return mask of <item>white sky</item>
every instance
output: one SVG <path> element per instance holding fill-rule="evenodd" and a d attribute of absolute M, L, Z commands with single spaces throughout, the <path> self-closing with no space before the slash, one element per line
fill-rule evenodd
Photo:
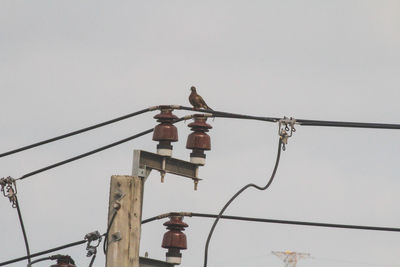
<path fill-rule="evenodd" d="M 28 144 L 150 106 L 161 104 L 188 104 L 189 87 L 194 84 L 212 109 L 266 116 L 292 116 L 296 118 L 399 123 L 400 73 L 400 1 L 71 1 L 4 1 L 0 2 L 0 73 L 1 129 L 0 152 Z M 399 180 L 398 169 L 400 144 L 397 131 L 306 127 L 299 126 L 282 157 L 275 182 L 267 192 L 247 191 L 234 202 L 225 214 L 281 219 L 398 227 Z M 32 253 L 82 239 L 85 234 L 94 230 L 105 232 L 110 176 L 114 174 L 131 174 L 132 149 L 156 150 L 150 135 L 96 155 L 32 177 L 18 183 L 19 197 Z M 160 184 L 159 175 L 154 172 L 148 179 L 145 190 L 143 219 L 170 211 L 217 213 L 227 200 L 247 182 L 264 184 L 273 167 L 277 142 L 277 125 L 262 122 L 216 119 L 211 124 L 212 151 L 207 153 L 207 165 L 200 170 L 202 181 L 195 193 L 189 180 L 167 175 L 165 184 Z M 210 246 L 209 266 L 283 266 L 282 262 L 271 254 L 271 250 L 291 250 L 310 253 L 316 258 L 341 260 L 399 266 L 400 234 L 266 224 L 221 221 L 217 227 Z M 154 126 L 153 113 L 145 115 L 63 141 L 9 157 L 0 159 L 0 177 L 10 175 L 16 178 L 28 172 L 120 139 Z M 5 198 L 0 203 L 2 227 L 0 262 L 23 255 L 25 251 L 16 213 Z M 204 245 L 212 220 L 186 218 L 189 250 L 183 252 L 183 266 L 202 266 Z M 164 220 L 144 225 L 142 231 L 141 256 L 146 250 L 152 258 L 164 259 L 165 250 L 161 246 Z M 180 142 L 174 144 L 174 157 L 188 159 L 190 151 L 184 148 L 189 129 L 183 122 L 179 127 Z M 310 267 L 365 266 L 361 264 L 308 259 L 297 265 Z M 84 246 L 60 252 L 70 254 L 80 267 L 89 265 Z M 95 264 L 102 267 L 105 259 L 100 252 Z M 24 262 L 9 266 L 24 266 Z"/>

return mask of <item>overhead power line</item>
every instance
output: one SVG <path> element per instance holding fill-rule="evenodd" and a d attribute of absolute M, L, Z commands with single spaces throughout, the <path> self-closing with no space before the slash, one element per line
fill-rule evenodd
<path fill-rule="evenodd" d="M 15 149 L 5 152 L 0 154 L 0 158 L 30 149 L 36 147 L 53 142 L 59 140 L 76 135 L 92 130 L 123 120 L 142 114 L 149 111 L 154 110 L 151 108 L 147 108 L 142 110 L 128 114 L 100 123 L 87 127 L 74 131 L 58 136 L 45 140 Z"/>
<path fill-rule="evenodd" d="M 226 112 L 225 111 L 207 110 L 201 110 L 190 107 L 175 105 L 168 105 L 164 106 L 156 106 L 144 109 L 128 114 L 116 118 L 97 124 L 74 131 L 58 136 L 25 146 L 5 152 L 0 154 L 0 158 L 7 156 L 33 148 L 59 140 L 76 135 L 98 128 L 123 120 L 151 111 L 159 109 L 162 107 L 169 107 L 173 109 L 193 111 L 213 114 L 213 117 L 244 119 L 255 120 L 269 122 L 277 122 L 282 118 L 276 117 L 254 116 L 250 115 Z M 365 128 L 380 129 L 400 129 L 400 124 L 372 123 L 355 122 L 337 121 L 312 120 L 304 119 L 296 119 L 296 123 L 303 126 L 314 126 L 337 127 Z"/>
<path fill-rule="evenodd" d="M 115 142 L 101 147 L 82 154 L 76 156 L 60 162 L 53 164 L 25 174 L 16 180 L 22 180 L 42 172 L 55 168 L 60 166 L 80 159 L 94 154 L 105 150 L 116 146 L 132 140 L 150 133 L 154 131 L 154 128 L 150 128 L 152 129 L 149 129 L 134 135 Z M 174 123 L 175 123 L 191 118 L 191 116 L 186 116 L 178 119 L 173 122 Z"/>
<path fill-rule="evenodd" d="M 339 224 L 327 223 L 313 222 L 301 221 L 285 220 L 275 219 L 261 218 L 240 216 L 228 215 L 223 215 L 203 213 L 189 212 L 170 212 L 151 217 L 142 221 L 141 224 L 146 224 L 154 221 L 159 220 L 173 216 L 184 216 L 188 217 L 209 218 L 217 218 L 218 216 L 222 219 L 250 222 L 252 222 L 293 225 L 308 226 L 330 228 L 337 228 L 355 230 L 368 230 L 373 231 L 396 232 L 400 232 L 400 228 L 390 227 L 383 227 L 371 226 L 359 225 Z M 86 239 L 77 241 L 43 251 L 31 254 L 31 258 L 37 257 L 43 255 L 67 248 L 87 243 Z M 3 262 L 0 263 L 0 266 L 2 266 L 10 264 L 28 259 L 28 256 L 21 257 Z M 107 235 L 105 233 L 103 236 Z"/>
<path fill-rule="evenodd" d="M 254 222 L 292 225 L 309 226 L 329 228 L 336 228 L 358 230 L 383 231 L 386 232 L 400 232 L 400 228 L 390 227 L 383 227 L 359 225 L 339 224 L 328 223 L 312 222 L 302 221 L 282 220 L 276 219 L 260 218 L 239 216 L 225 215 L 221 215 L 219 219 L 224 219 L 240 221 Z M 171 212 L 149 218 L 142 221 L 142 225 L 153 221 L 158 220 L 172 216 L 200 217 L 201 218 L 217 218 L 219 214 L 212 214 L 189 212 Z"/>
<path fill-rule="evenodd" d="M 15 180 L 22 180 L 42 172 L 55 168 L 60 166 L 80 159 L 94 154 L 113 147 L 132 140 L 147 134 L 153 132 L 153 128 L 142 132 L 115 142 L 90 151 L 76 156 L 68 159 L 39 169 L 28 173 L 24 175 L 17 179 Z"/>

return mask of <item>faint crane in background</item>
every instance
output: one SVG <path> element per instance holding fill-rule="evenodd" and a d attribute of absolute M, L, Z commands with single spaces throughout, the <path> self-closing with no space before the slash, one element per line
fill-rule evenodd
<path fill-rule="evenodd" d="M 289 251 L 272 251 L 272 253 L 284 261 L 285 265 L 285 267 L 295 267 L 297 266 L 297 262 L 301 259 L 309 258 L 311 255 L 308 253 L 301 253 Z"/>

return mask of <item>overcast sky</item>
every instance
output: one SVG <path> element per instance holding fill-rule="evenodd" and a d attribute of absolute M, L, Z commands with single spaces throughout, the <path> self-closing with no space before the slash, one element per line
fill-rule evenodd
<path fill-rule="evenodd" d="M 158 1 L 27 1 L 3 0 L 0 4 L 0 81 L 1 125 L 0 152 L 28 144 L 154 105 L 165 104 L 188 105 L 189 86 L 195 85 L 211 107 L 217 110 L 264 116 L 289 116 L 306 119 L 399 123 L 400 73 L 400 1 Z M 268 191 L 247 190 L 231 205 L 226 214 L 267 218 L 395 227 L 399 227 L 399 132 L 394 130 L 345 129 L 298 126 L 284 153 L 274 182 Z M 110 176 L 116 174 L 131 174 L 133 149 L 156 151 L 156 144 L 148 135 L 129 143 L 18 182 L 18 194 L 32 253 L 79 240 L 88 232 L 106 230 Z M 152 173 L 145 185 L 143 219 L 170 211 L 218 213 L 226 201 L 240 188 L 250 182 L 264 185 L 273 168 L 278 140 L 276 124 L 251 121 L 219 119 L 211 120 L 212 150 L 207 153 L 207 164 L 201 168 L 199 190 L 195 192 L 189 179 L 168 175 L 162 185 L 158 173 Z M 301 261 L 298 266 L 322 267 L 349 266 L 399 266 L 400 234 L 354 230 L 326 229 L 298 226 L 220 221 L 210 244 L 209 267 L 283 266 L 283 262 L 270 252 L 288 250 L 309 253 L 315 258 Z M 28 172 L 126 137 L 154 126 L 153 112 L 102 129 L 0 159 L 0 177 L 11 176 L 16 178 Z M 0 262 L 26 254 L 16 211 L 4 197 L 0 202 L 1 224 Z M 204 245 L 212 220 L 187 217 L 188 250 L 183 252 L 183 266 L 202 266 Z M 142 229 L 141 256 L 147 251 L 152 258 L 165 259 L 165 250 L 160 247 L 164 231 L 163 220 L 144 225 Z M 189 130 L 186 122 L 178 125 L 180 141 L 174 144 L 174 157 L 188 160 L 190 151 L 184 148 Z M 90 264 L 83 246 L 59 252 L 71 255 L 80 267 Z M 94 266 L 104 266 L 104 257 L 100 251 Z M 50 266 L 50 261 L 37 266 Z M 24 262 L 9 266 L 25 266 Z M 176 110 L 177 115 L 187 114 Z"/>

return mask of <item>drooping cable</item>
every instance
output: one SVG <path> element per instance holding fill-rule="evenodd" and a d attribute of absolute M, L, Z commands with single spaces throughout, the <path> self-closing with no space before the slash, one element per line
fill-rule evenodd
<path fill-rule="evenodd" d="M 27 255 L 28 263 L 29 265 L 31 262 L 31 258 L 29 245 L 25 229 L 24 224 L 22 217 L 21 211 L 19 205 L 18 199 L 16 195 L 15 194 L 15 199 L 16 207 L 20 224 L 21 229 L 23 234 L 24 241 Z"/>
<path fill-rule="evenodd" d="M 106 233 L 104 235 L 103 247 L 103 251 L 105 255 L 107 254 L 108 238 L 109 232 L 112 226 L 116 216 L 119 209 L 119 207 L 117 208 L 114 207 L 112 216 L 109 223 L 107 227 Z"/>
<path fill-rule="evenodd" d="M 224 212 L 233 201 L 244 191 L 248 188 L 253 187 L 259 190 L 266 190 L 271 185 L 273 181 L 279 164 L 282 147 L 282 140 L 283 139 L 279 138 L 278 149 L 275 165 L 272 173 L 270 178 L 265 186 L 262 187 L 251 183 L 246 185 L 242 188 L 235 194 L 231 197 L 231 198 L 224 206 L 216 218 L 211 228 L 206 242 L 204 254 L 204 267 L 208 266 L 207 265 L 208 259 L 208 249 L 211 238 L 217 224 L 221 217 Z"/>
<path fill-rule="evenodd" d="M 153 108 L 148 108 L 135 112 L 125 115 L 100 123 L 84 128 L 71 132 L 55 137 L 45 140 L 29 145 L 25 146 L 5 152 L 0 154 L 0 158 L 30 149 L 36 147 L 53 142 L 59 140 L 76 135 L 98 128 L 117 122 L 126 119 L 139 115 L 152 110 L 156 109 L 156 107 L 151 107 Z"/>
<path fill-rule="evenodd" d="M 94 254 L 91 259 L 90 264 L 89 262 L 89 267 L 92 267 L 94 262 L 96 258 L 96 254 Z"/>

